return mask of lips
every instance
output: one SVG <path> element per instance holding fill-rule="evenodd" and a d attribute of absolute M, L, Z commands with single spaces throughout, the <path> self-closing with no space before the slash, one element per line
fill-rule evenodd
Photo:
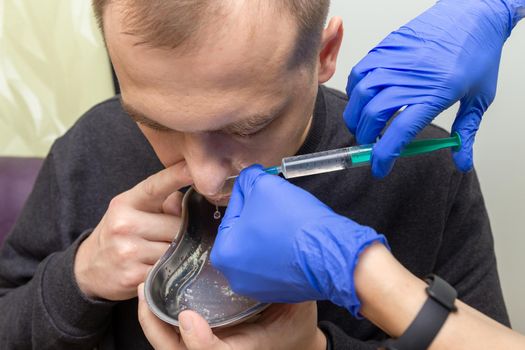
<path fill-rule="evenodd" d="M 211 204 L 221 206 L 227 206 L 228 203 L 231 196 L 232 195 L 221 195 L 219 196 L 205 196 L 205 197 Z"/>
<path fill-rule="evenodd" d="M 199 191 L 199 189 L 193 184 L 193 188 L 203 196 L 205 197 L 207 201 L 214 205 L 223 206 L 227 206 L 233 190 L 233 186 L 238 175 L 233 175 L 235 176 L 230 176 L 225 179 L 220 190 L 215 194 L 211 195 L 207 195 Z"/>

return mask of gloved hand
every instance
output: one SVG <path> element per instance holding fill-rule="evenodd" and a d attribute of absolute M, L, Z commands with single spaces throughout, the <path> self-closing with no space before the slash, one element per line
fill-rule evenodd
<path fill-rule="evenodd" d="M 439 114 L 460 99 L 461 106 L 452 128 L 452 132 L 459 132 L 463 143 L 461 149 L 453 154 L 456 165 L 461 171 L 469 171 L 473 166 L 472 148 L 475 136 L 484 113 L 492 102 L 495 96 L 502 47 L 514 26 L 525 14 L 525 0 L 441 0 L 431 8 L 407 24 L 389 35 L 360 62 L 356 65 L 350 74 L 347 89 L 350 99 L 344 114 L 345 121 L 351 132 L 356 135 L 359 144 L 373 143 L 390 118 L 403 106 L 408 107 L 395 118 L 373 150 L 372 161 L 372 174 L 377 177 L 383 177 L 389 173 L 396 159 L 407 144 Z"/>
<path fill-rule="evenodd" d="M 233 290 L 237 293 L 251 297 L 263 302 L 276 302 L 293 303 L 311 300 L 328 300 L 347 309 L 357 316 L 360 304 L 354 288 L 353 275 L 360 253 L 368 246 L 375 242 L 380 242 L 386 245 L 385 237 L 376 233 L 373 229 L 359 225 L 349 219 L 337 214 L 309 193 L 293 185 L 280 177 L 266 174 L 260 166 L 253 166 L 242 171 L 234 186 L 232 196 L 218 233 L 211 255 L 211 263 L 226 276 Z"/>

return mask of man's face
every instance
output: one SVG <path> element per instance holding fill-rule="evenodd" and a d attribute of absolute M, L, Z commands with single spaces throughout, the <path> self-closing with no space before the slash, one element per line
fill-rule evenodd
<path fill-rule="evenodd" d="M 257 14 L 242 13 L 245 9 L 232 9 L 223 23 L 213 22 L 207 35 L 191 44 L 199 48 L 185 51 L 184 46 L 173 49 L 161 49 L 138 44 L 140 37 L 126 34 L 122 22 L 122 16 L 117 5 L 109 5 L 105 13 L 105 34 L 110 55 L 120 82 L 124 107 L 136 121 L 165 167 L 181 162 L 185 163 L 197 190 L 213 202 L 219 199 L 217 195 L 227 177 L 238 174 L 242 169 L 254 163 L 266 166 L 278 165 L 282 157 L 294 155 L 305 139 L 310 123 L 318 85 L 316 66 L 290 69 L 289 61 L 295 47 L 297 25 L 292 18 L 276 17 L 269 11 L 260 10 Z"/>

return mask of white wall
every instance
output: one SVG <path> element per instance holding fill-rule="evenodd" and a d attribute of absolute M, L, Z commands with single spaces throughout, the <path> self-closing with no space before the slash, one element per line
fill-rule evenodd
<path fill-rule="evenodd" d="M 498 94 L 496 100 L 485 116 L 475 144 L 475 164 L 480 178 L 494 233 L 500 276 L 506 301 L 514 328 L 525 334 L 525 257 L 521 254 L 525 247 L 525 230 L 519 215 L 525 215 L 525 145 L 522 141 L 522 135 L 525 128 L 525 114 L 523 110 L 525 97 L 525 19 L 517 26 L 505 47 L 501 65 Z M 433 4 L 433 0 L 387 0 L 365 1 L 332 0 L 331 16 L 342 16 L 344 21 L 346 32 L 337 73 L 328 85 L 344 90 L 348 74 L 353 66 L 371 49 L 389 33 L 405 23 Z M 436 123 L 449 130 L 458 107 L 453 107 L 437 119 Z"/>

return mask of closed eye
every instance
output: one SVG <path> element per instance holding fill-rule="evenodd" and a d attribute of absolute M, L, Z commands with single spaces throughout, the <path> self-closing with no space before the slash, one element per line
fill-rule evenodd
<path fill-rule="evenodd" d="M 227 128 L 222 130 L 223 133 L 243 138 L 248 138 L 256 136 L 261 133 L 268 129 L 272 122 L 278 118 L 278 115 L 268 117 L 254 121 L 251 120 L 245 121 L 241 124 L 235 125 L 237 124 L 232 125 Z"/>

